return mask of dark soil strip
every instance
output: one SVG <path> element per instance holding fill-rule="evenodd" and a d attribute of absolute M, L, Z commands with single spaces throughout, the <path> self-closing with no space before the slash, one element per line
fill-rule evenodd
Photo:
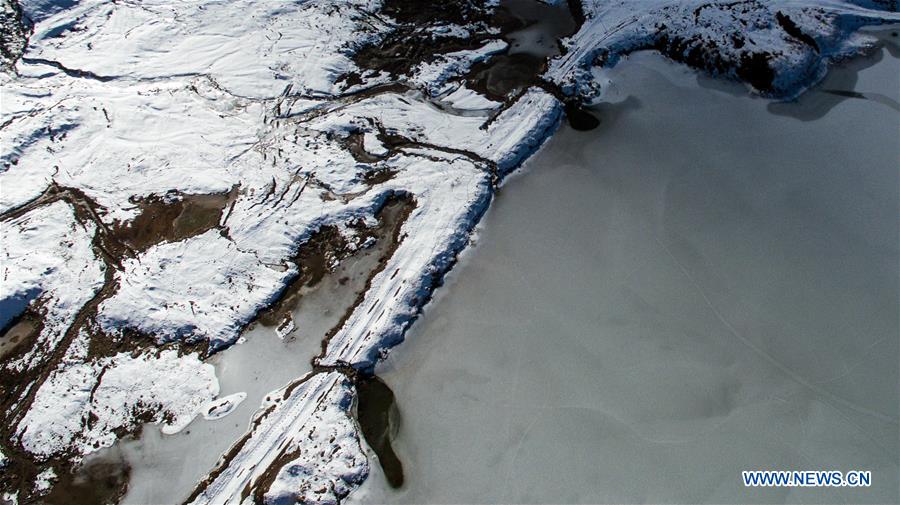
<path fill-rule="evenodd" d="M 108 76 L 95 74 L 94 72 L 78 69 L 73 69 L 68 67 L 57 61 L 40 58 L 21 57 L 21 61 L 31 64 L 41 64 L 51 66 L 58 69 L 70 77 L 78 78 L 82 78 L 94 80 L 101 82 L 106 82 L 118 79 L 118 76 Z"/>
<path fill-rule="evenodd" d="M 785 32 L 814 49 L 816 53 L 820 53 L 820 47 L 814 38 L 803 32 L 795 22 L 787 15 L 779 11 L 776 14 L 776 20 Z"/>

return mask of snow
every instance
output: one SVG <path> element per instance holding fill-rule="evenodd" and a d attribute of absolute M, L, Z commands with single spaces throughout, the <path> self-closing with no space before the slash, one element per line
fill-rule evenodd
<path fill-rule="evenodd" d="M 37 392 L 31 408 L 19 425 L 17 436 L 23 448 L 38 457 L 45 458 L 70 451 L 82 456 L 111 445 L 116 439 L 116 430 L 130 430 L 136 427 L 135 413 L 146 413 L 154 423 L 163 423 L 162 431 L 167 434 L 175 433 L 186 427 L 200 411 L 202 406 L 218 394 L 218 383 L 212 365 L 203 363 L 195 353 L 181 356 L 174 349 L 156 352 L 150 351 L 135 357 L 127 353 L 80 363 L 71 363 L 55 370 Z"/>
<path fill-rule="evenodd" d="M 313 375 L 271 393 L 261 407 L 261 411 L 251 423 L 253 427 L 248 438 L 239 442 L 239 448 L 233 457 L 190 503 L 197 504 L 235 504 L 244 502 L 240 493 L 249 485 L 255 483 L 277 458 L 290 457 L 278 473 L 269 489 L 262 490 L 267 504 L 271 502 L 332 503 L 347 495 L 354 486 L 362 482 L 368 473 L 368 464 L 362 451 L 355 425 L 349 415 L 354 391 L 349 380 L 340 372 L 326 372 Z"/>
<path fill-rule="evenodd" d="M 454 109 L 475 111 L 480 110 L 496 109 L 502 105 L 498 102 L 492 101 L 479 93 L 464 86 L 460 86 L 442 98 L 442 101 L 449 103 Z"/>
<path fill-rule="evenodd" d="M 6 365 L 11 369 L 20 370 L 31 367 L 40 357 L 53 350 L 80 309 L 102 287 L 104 266 L 94 255 L 91 243 L 95 231 L 93 223 L 82 223 L 77 220 L 70 205 L 62 201 L 56 201 L 16 218 L 0 222 L 0 301 L 3 308 L 0 326 L 4 326 L 37 299 L 43 302 L 43 328 L 35 344 L 24 356 Z"/>
<path fill-rule="evenodd" d="M 376 133 L 368 130 L 363 137 L 363 147 L 366 152 L 378 156 L 384 156 L 390 152 L 377 137 Z"/>
<path fill-rule="evenodd" d="M 689 58 L 694 47 L 704 52 L 704 70 L 735 79 L 747 79 L 740 69 L 743 58 L 762 53 L 772 54 L 767 63 L 774 74 L 770 89 L 758 90 L 775 96 L 793 98 L 823 77 L 830 63 L 857 54 L 872 43 L 871 39 L 854 33 L 861 25 L 900 21 L 900 13 L 877 10 L 875 2 L 833 0 L 821 2 L 791 0 L 734 2 L 726 0 L 588 0 L 583 2 L 586 21 L 577 33 L 565 41 L 567 53 L 552 61 L 545 76 L 563 87 L 566 91 L 588 97 L 597 93 L 599 87 L 592 81 L 589 69 L 599 55 L 611 66 L 622 56 L 639 49 L 653 48 L 664 36 L 671 42 L 684 42 L 677 51 L 682 58 Z M 778 22 L 779 13 L 786 16 L 796 24 L 802 33 L 812 37 L 818 46 L 815 50 L 787 32 Z"/>
<path fill-rule="evenodd" d="M 335 91 L 334 78 L 355 68 L 348 56 L 353 48 L 377 34 L 366 14 L 379 3 L 367 0 L 338 2 L 320 1 L 288 2 L 222 1 L 172 2 L 168 0 L 147 0 L 134 3 L 117 3 L 86 1 L 43 20 L 36 26 L 28 56 L 60 61 L 68 66 L 104 75 L 145 81 L 204 74 L 212 76 L 236 95 L 259 98 L 279 96 L 288 84 L 297 92 L 308 94 L 330 94 Z M 30 14 L 30 4 L 24 8 Z"/>
<path fill-rule="evenodd" d="M 50 490 L 50 489 L 58 477 L 52 467 L 48 467 L 37 475 L 35 480 L 34 489 L 38 494 L 43 494 Z"/>
<path fill-rule="evenodd" d="M 236 407 L 246 399 L 247 394 L 243 392 L 239 392 L 227 396 L 221 397 L 208 403 L 202 408 L 202 413 L 205 420 L 217 420 L 222 418 L 233 412 Z"/>
<path fill-rule="evenodd" d="M 211 230 L 203 234 L 180 242 L 161 244 L 150 249 L 140 257 L 126 260 L 116 278 L 120 286 L 115 295 L 101 304 L 99 320 L 104 330 L 111 334 L 131 328 L 154 336 L 160 343 L 179 339 L 194 340 L 207 337 L 214 347 L 234 341 L 241 330 L 255 314 L 255 309 L 272 301 L 275 286 L 283 285 L 296 270 L 280 271 L 263 265 L 253 253 L 243 251 L 216 230 Z M 238 297 L 242 302 L 231 302 Z"/>

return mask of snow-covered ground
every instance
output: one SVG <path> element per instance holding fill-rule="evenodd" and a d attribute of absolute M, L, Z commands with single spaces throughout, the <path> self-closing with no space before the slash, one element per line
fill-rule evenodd
<path fill-rule="evenodd" d="M 829 0 L 821 1 L 787 0 L 765 1 L 757 0 L 721 1 L 699 0 L 586 0 L 582 2 L 586 19 L 577 33 L 566 41 L 567 53 L 552 62 L 546 76 L 570 92 L 590 96 L 596 92 L 599 83 L 594 80 L 590 70 L 597 62 L 612 66 L 620 56 L 641 49 L 657 49 L 669 57 L 713 74 L 742 80 L 758 92 L 782 98 L 795 97 L 824 76 L 829 64 L 857 54 L 872 42 L 872 38 L 854 33 L 862 25 L 900 21 L 897 2 L 892 0 Z"/>
<path fill-rule="evenodd" d="M 459 46 L 435 55 L 425 51 L 406 76 L 359 67 L 352 57 L 358 50 L 378 44 L 400 27 L 375 0 L 137 2 L 21 0 L 22 10 L 35 25 L 15 72 L 1 74 L 0 187 L 3 326 L 27 309 L 43 323 L 30 349 L 17 349 L 2 365 L 17 386 L 5 385 L 3 454 L 37 459 L 62 457 L 75 462 L 149 419 L 175 431 L 199 414 L 209 415 L 219 386 L 202 353 L 226 350 L 260 311 L 273 303 L 304 266 L 293 261 L 299 248 L 325 226 L 338 228 L 351 248 L 362 245 L 355 223 L 375 224 L 378 211 L 391 196 L 408 196 L 416 205 L 401 226 L 401 242 L 316 361 L 321 370 L 265 407 L 245 438 L 197 496 L 197 501 L 240 501 L 247 488 L 270 501 L 289 495 L 312 501 L 340 500 L 365 478 L 367 461 L 358 446 L 358 428 L 348 415 L 354 370 L 367 371 L 398 342 L 454 259 L 490 201 L 497 180 L 515 168 L 553 132 L 562 114 L 562 93 L 593 95 L 598 85 L 589 68 L 641 47 L 656 47 L 697 67 L 757 84 L 759 67 L 743 70 L 744 53 L 767 54 L 772 94 L 795 95 L 821 76 L 828 62 L 861 50 L 872 40 L 852 32 L 862 24 L 898 19 L 884 2 L 735 2 L 655 1 L 584 2 L 585 21 L 544 75 L 502 103 L 487 99 L 466 82 L 468 69 L 508 49 L 499 30 L 482 20 L 466 25 L 434 18 L 426 31 L 437 48 L 447 39 Z M 116 231 L 141 215 L 141 201 L 227 193 L 236 187 L 237 195 L 213 229 L 136 251 Z M 353 136 L 362 134 L 366 162 L 348 147 Z M 733 40 L 736 32 L 749 34 L 741 50 Z M 309 431 L 333 434 L 334 440 L 305 435 Z M 372 183 L 375 173 L 392 174 Z"/>

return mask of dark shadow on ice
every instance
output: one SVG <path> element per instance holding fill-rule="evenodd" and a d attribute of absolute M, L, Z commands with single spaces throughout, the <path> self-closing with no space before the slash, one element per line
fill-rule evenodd
<path fill-rule="evenodd" d="M 821 92 L 835 95 L 846 98 L 855 98 L 868 100 L 885 105 L 899 112 L 900 112 L 900 103 L 883 94 L 877 93 L 862 93 L 854 91 L 822 89 Z"/>
<path fill-rule="evenodd" d="M 881 62 L 886 56 L 896 58 L 900 57 L 900 47 L 893 32 L 882 31 L 873 33 L 879 39 L 876 48 L 870 56 L 857 58 L 831 68 L 828 74 L 821 82 L 794 101 L 784 102 L 774 102 L 768 105 L 768 111 L 773 114 L 792 117 L 804 121 L 815 121 L 825 116 L 839 104 L 848 99 L 865 99 L 884 105 L 900 112 L 900 104 L 883 94 L 867 92 L 858 88 L 858 73 Z"/>
<path fill-rule="evenodd" d="M 625 100 L 615 103 L 600 103 L 586 108 L 592 115 L 598 118 L 600 130 L 605 130 L 610 128 L 623 116 L 631 112 L 639 110 L 642 106 L 641 100 L 634 96 L 628 96 Z"/>
<path fill-rule="evenodd" d="M 357 407 L 357 419 L 366 441 L 376 454 L 390 487 L 397 488 L 402 486 L 404 482 L 403 466 L 393 449 L 391 443 L 399 428 L 399 411 L 396 405 L 394 394 L 388 386 L 377 376 L 358 378 L 356 384 L 358 402 Z"/>
<path fill-rule="evenodd" d="M 574 130 L 581 131 L 587 131 L 592 130 L 598 127 L 600 123 L 599 119 L 576 103 L 570 102 L 565 104 L 565 111 L 566 117 L 570 125 Z"/>

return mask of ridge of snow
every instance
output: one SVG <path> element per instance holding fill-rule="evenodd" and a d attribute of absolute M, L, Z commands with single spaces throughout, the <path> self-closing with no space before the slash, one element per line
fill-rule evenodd
<path fill-rule="evenodd" d="M 335 503 L 346 495 L 368 475 L 368 463 L 360 447 L 359 436 L 354 422 L 349 416 L 354 390 L 349 380 L 341 373 L 332 371 L 312 375 L 269 394 L 251 424 L 252 428 L 247 437 L 238 443 L 238 449 L 233 456 L 205 486 L 190 503 L 223 505 L 245 503 L 241 493 L 257 482 L 277 459 L 290 458 L 279 470 L 271 486 L 264 490 L 266 503 L 279 502 L 299 502 L 313 504 Z"/>

